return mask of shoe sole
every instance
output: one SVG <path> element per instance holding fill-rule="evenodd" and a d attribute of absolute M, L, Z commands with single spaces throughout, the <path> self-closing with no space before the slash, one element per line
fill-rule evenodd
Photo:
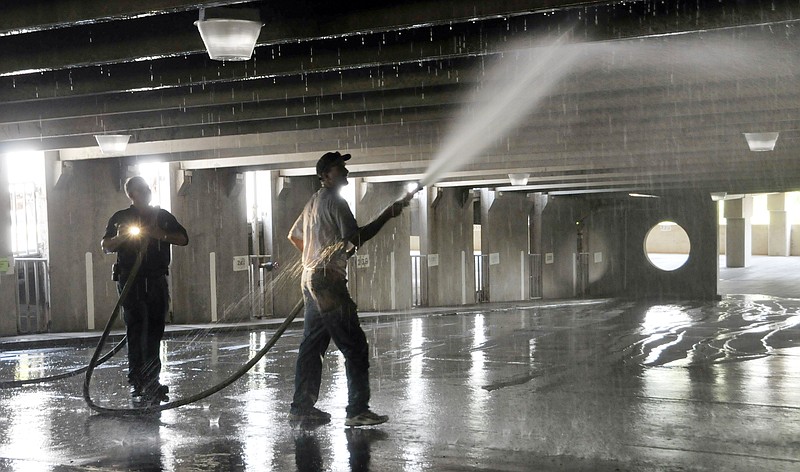
<path fill-rule="evenodd" d="M 362 422 L 353 422 L 347 421 L 345 422 L 345 426 L 352 427 L 369 426 L 373 426 L 383 424 L 387 422 L 388 422 L 388 418 L 383 420 L 378 421 Z"/>

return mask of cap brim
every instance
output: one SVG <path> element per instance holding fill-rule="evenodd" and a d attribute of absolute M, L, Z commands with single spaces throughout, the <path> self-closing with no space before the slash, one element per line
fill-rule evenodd
<path fill-rule="evenodd" d="M 346 161 L 350 159 L 351 158 L 351 154 L 344 154 L 342 155 L 341 156 L 342 160 Z"/>

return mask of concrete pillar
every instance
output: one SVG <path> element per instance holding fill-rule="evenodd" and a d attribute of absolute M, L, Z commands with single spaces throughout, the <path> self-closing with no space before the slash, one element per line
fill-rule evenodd
<path fill-rule="evenodd" d="M 726 219 L 726 266 L 730 268 L 739 267 L 747 267 L 750 263 L 752 252 L 752 231 L 750 219 L 752 215 L 752 210 L 753 206 L 752 197 L 747 196 L 740 199 L 726 200 L 724 207 L 724 215 Z"/>
<path fill-rule="evenodd" d="M 410 213 L 406 211 L 401 215 L 390 220 L 377 235 L 358 250 L 355 268 L 355 277 L 351 271 L 350 286 L 360 310 L 379 311 L 411 308 L 412 304 L 411 281 L 410 234 Z M 362 199 L 357 191 L 357 209 L 356 214 L 359 226 L 363 226 L 372 220 L 389 205 L 406 193 L 405 186 L 401 183 L 388 183 L 382 184 L 368 183 Z"/>
<path fill-rule="evenodd" d="M 239 321 L 250 317 L 248 277 L 247 271 L 233 271 L 233 257 L 247 255 L 248 251 L 244 183 L 242 174 L 232 169 L 204 169 L 192 171 L 192 184 L 182 190 L 182 195 L 173 194 L 172 211 L 178 220 L 186 229 L 189 236 L 189 247 L 173 247 L 172 278 L 172 292 L 174 321 L 178 323 L 204 323 L 220 321 Z M 173 191 L 178 190 L 173 182 Z"/>
<path fill-rule="evenodd" d="M 475 303 L 474 289 L 473 224 L 474 216 L 472 192 L 467 189 L 451 188 L 442 188 L 435 205 L 431 209 L 432 216 L 431 237 L 432 241 L 431 254 L 435 254 L 437 264 L 428 268 L 430 289 L 428 301 L 430 306 L 443 306 Z"/>
<path fill-rule="evenodd" d="M 17 279 L 12 263 L 10 200 L 8 181 L 8 156 L 0 156 L 0 260 L 7 260 L 10 265 L 8 270 L 0 271 L 0 304 L 3 308 L 0 312 L 0 335 L 12 335 L 17 334 L 17 320 L 16 297 Z"/>
<path fill-rule="evenodd" d="M 275 317 L 283 318 L 287 316 L 296 303 L 302 298 L 300 287 L 300 276 L 302 272 L 301 259 L 301 254 L 288 240 L 289 231 L 309 199 L 320 187 L 319 178 L 315 176 L 299 177 L 280 177 L 275 173 L 272 187 L 273 195 L 271 200 L 273 205 L 271 215 L 272 235 L 272 250 L 273 260 L 279 262 L 280 268 L 273 273 L 273 283 L 272 292 Z"/>
<path fill-rule="evenodd" d="M 482 249 L 483 254 L 488 254 L 489 294 L 489 301 L 511 301 L 529 298 L 528 271 L 526 255 L 529 250 L 528 217 L 533 203 L 521 192 L 493 192 L 495 197 L 489 202 L 484 202 L 482 193 L 482 217 L 481 221 Z"/>
<path fill-rule="evenodd" d="M 129 202 L 120 185 L 127 167 L 123 159 L 103 159 L 70 162 L 68 166 L 60 161 L 57 154 L 47 153 L 45 159 L 49 248 L 51 307 L 51 330 L 56 331 L 78 331 L 92 328 L 98 330 L 103 328 L 108 321 L 117 299 L 116 283 L 111 280 L 111 267 L 116 259 L 115 255 L 105 255 L 99 246 L 108 220 L 114 212 L 129 206 Z M 122 320 L 117 322 L 117 327 L 123 326 Z"/>
<path fill-rule="evenodd" d="M 776 194 L 769 194 L 767 203 L 770 216 L 768 231 L 768 255 L 773 256 L 790 256 L 790 250 L 791 227 L 786 209 L 786 193 L 778 193 Z"/>

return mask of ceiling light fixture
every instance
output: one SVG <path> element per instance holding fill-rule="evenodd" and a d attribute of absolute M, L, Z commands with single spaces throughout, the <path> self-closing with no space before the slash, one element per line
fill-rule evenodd
<path fill-rule="evenodd" d="M 527 185 L 530 174 L 528 173 L 508 173 L 509 179 L 512 186 L 522 186 Z"/>
<path fill-rule="evenodd" d="M 751 151 L 757 152 L 770 151 L 774 150 L 776 142 L 779 136 L 779 132 L 761 132 L 759 133 L 743 133 L 747 141 L 749 147 Z"/>
<path fill-rule="evenodd" d="M 201 8 L 199 20 L 195 22 L 210 58 L 214 60 L 225 61 L 246 61 L 250 59 L 263 24 L 257 20 L 258 16 L 257 10 L 251 9 L 240 9 L 217 8 L 209 10 L 208 14 L 215 17 L 206 19 L 206 10 Z M 249 17 L 247 19 L 235 18 L 243 16 Z"/>
<path fill-rule="evenodd" d="M 111 134 L 107 135 L 95 135 L 95 137 L 102 153 L 105 154 L 112 154 L 124 152 L 130 139 L 131 135 L 124 135 Z"/>

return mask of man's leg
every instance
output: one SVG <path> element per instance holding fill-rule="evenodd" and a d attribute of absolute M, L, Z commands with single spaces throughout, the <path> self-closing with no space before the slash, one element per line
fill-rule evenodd
<path fill-rule="evenodd" d="M 123 308 L 123 316 L 126 326 L 126 330 L 128 357 L 128 381 L 138 395 L 140 392 L 143 382 L 144 346 L 145 338 L 143 331 L 145 323 L 143 321 L 146 315 L 146 304 L 138 300 L 129 298 L 126 302 Z"/>
<path fill-rule="evenodd" d="M 339 308 L 323 314 L 322 319 L 331 337 L 345 358 L 345 365 L 348 384 L 348 396 L 347 417 L 353 417 L 368 410 L 370 397 L 368 346 L 365 334 L 361 327 L 354 304 L 350 301 Z"/>
<path fill-rule="evenodd" d="M 148 306 L 145 330 L 145 341 L 143 365 L 143 386 L 152 397 L 163 397 L 167 392 L 160 393 L 156 391 L 161 387 L 159 379 L 161 369 L 160 352 L 160 346 L 165 327 L 165 320 L 169 302 L 168 284 L 165 277 L 148 280 L 147 293 Z"/>
<path fill-rule="evenodd" d="M 313 407 L 318 398 L 321 384 L 322 366 L 322 361 L 330 341 L 330 336 L 320 318 L 320 314 L 315 301 L 311 296 L 308 290 L 304 289 L 304 333 L 300 346 L 296 364 L 295 385 L 294 397 L 291 406 L 291 413 L 299 415 Z"/>

